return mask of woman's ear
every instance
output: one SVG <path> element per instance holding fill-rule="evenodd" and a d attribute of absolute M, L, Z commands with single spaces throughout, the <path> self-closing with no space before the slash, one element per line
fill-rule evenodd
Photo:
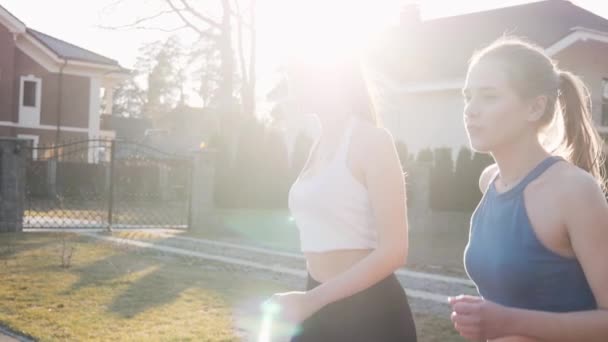
<path fill-rule="evenodd" d="M 528 121 L 533 122 L 538 122 L 544 115 L 547 107 L 548 99 L 547 95 L 539 95 L 532 99 L 530 104 L 528 117 Z"/>

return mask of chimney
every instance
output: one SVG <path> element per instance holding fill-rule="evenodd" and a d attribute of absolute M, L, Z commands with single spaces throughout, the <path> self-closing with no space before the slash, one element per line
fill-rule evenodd
<path fill-rule="evenodd" d="M 405 27 L 414 27 L 420 24 L 421 21 L 420 16 L 420 11 L 418 3 L 407 3 L 402 6 L 400 14 L 400 26 Z"/>

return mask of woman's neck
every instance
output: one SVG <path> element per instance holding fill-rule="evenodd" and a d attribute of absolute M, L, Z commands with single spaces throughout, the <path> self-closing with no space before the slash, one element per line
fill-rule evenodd
<path fill-rule="evenodd" d="M 321 127 L 321 136 L 324 141 L 327 138 L 340 136 L 342 132 L 345 128 L 349 119 L 351 119 L 351 115 L 344 113 L 335 112 L 333 113 L 319 113 L 318 117 Z"/>
<path fill-rule="evenodd" d="M 499 173 L 499 179 L 502 186 L 507 189 L 512 187 L 520 181 L 537 165 L 543 160 L 551 155 L 541 146 L 537 139 L 531 137 L 521 139 L 508 146 L 492 151 L 492 155 L 498 165 Z"/>

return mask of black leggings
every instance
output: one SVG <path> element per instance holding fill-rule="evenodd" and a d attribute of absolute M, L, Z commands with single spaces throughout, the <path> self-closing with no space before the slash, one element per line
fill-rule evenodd
<path fill-rule="evenodd" d="M 394 341 L 417 342 L 414 322 L 407 298 L 403 289 L 394 274 L 393 274 L 373 286 L 354 295 L 328 305 L 323 308 L 302 323 L 297 334 L 292 338 L 292 342 L 316 341 L 321 342 L 341 341 L 390 342 Z M 307 290 L 313 289 L 321 284 L 308 275 Z"/>

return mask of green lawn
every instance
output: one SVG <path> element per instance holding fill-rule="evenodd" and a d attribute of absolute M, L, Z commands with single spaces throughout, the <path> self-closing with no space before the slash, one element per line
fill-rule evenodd
<path fill-rule="evenodd" d="M 127 247 L 121 247 L 71 234 L 26 233 L 22 234 L 0 234 L 0 325 L 42 341 L 63 341 L 67 340 L 90 341 L 241 341 L 244 332 L 255 339 L 260 325 L 259 303 L 274 292 L 290 290 L 273 281 L 271 276 L 266 277 L 254 276 L 228 268 L 224 265 L 188 258 L 180 258 Z M 416 314 L 416 320 L 421 341 L 459 341 L 447 318 Z M 63 251 L 74 249 L 70 268 L 61 267 Z"/>
<path fill-rule="evenodd" d="M 110 340 L 131 341 L 191 340 L 220 341 L 238 341 L 235 323 L 247 324 L 247 317 L 238 317 L 243 322 L 234 322 L 232 314 L 233 308 L 254 298 L 265 298 L 279 289 L 276 284 L 246 278 L 216 266 L 211 273 L 203 262 L 139 252 L 132 249 L 119 248 L 71 235 L 67 237 L 67 248 L 75 247 L 71 268 L 61 268 L 62 240 L 57 234 L 0 234 L 0 323 L 15 331 L 23 332 L 41 341 L 71 340 L 104 341 Z M 256 317 L 250 317 L 249 324 L 254 324 Z"/>

